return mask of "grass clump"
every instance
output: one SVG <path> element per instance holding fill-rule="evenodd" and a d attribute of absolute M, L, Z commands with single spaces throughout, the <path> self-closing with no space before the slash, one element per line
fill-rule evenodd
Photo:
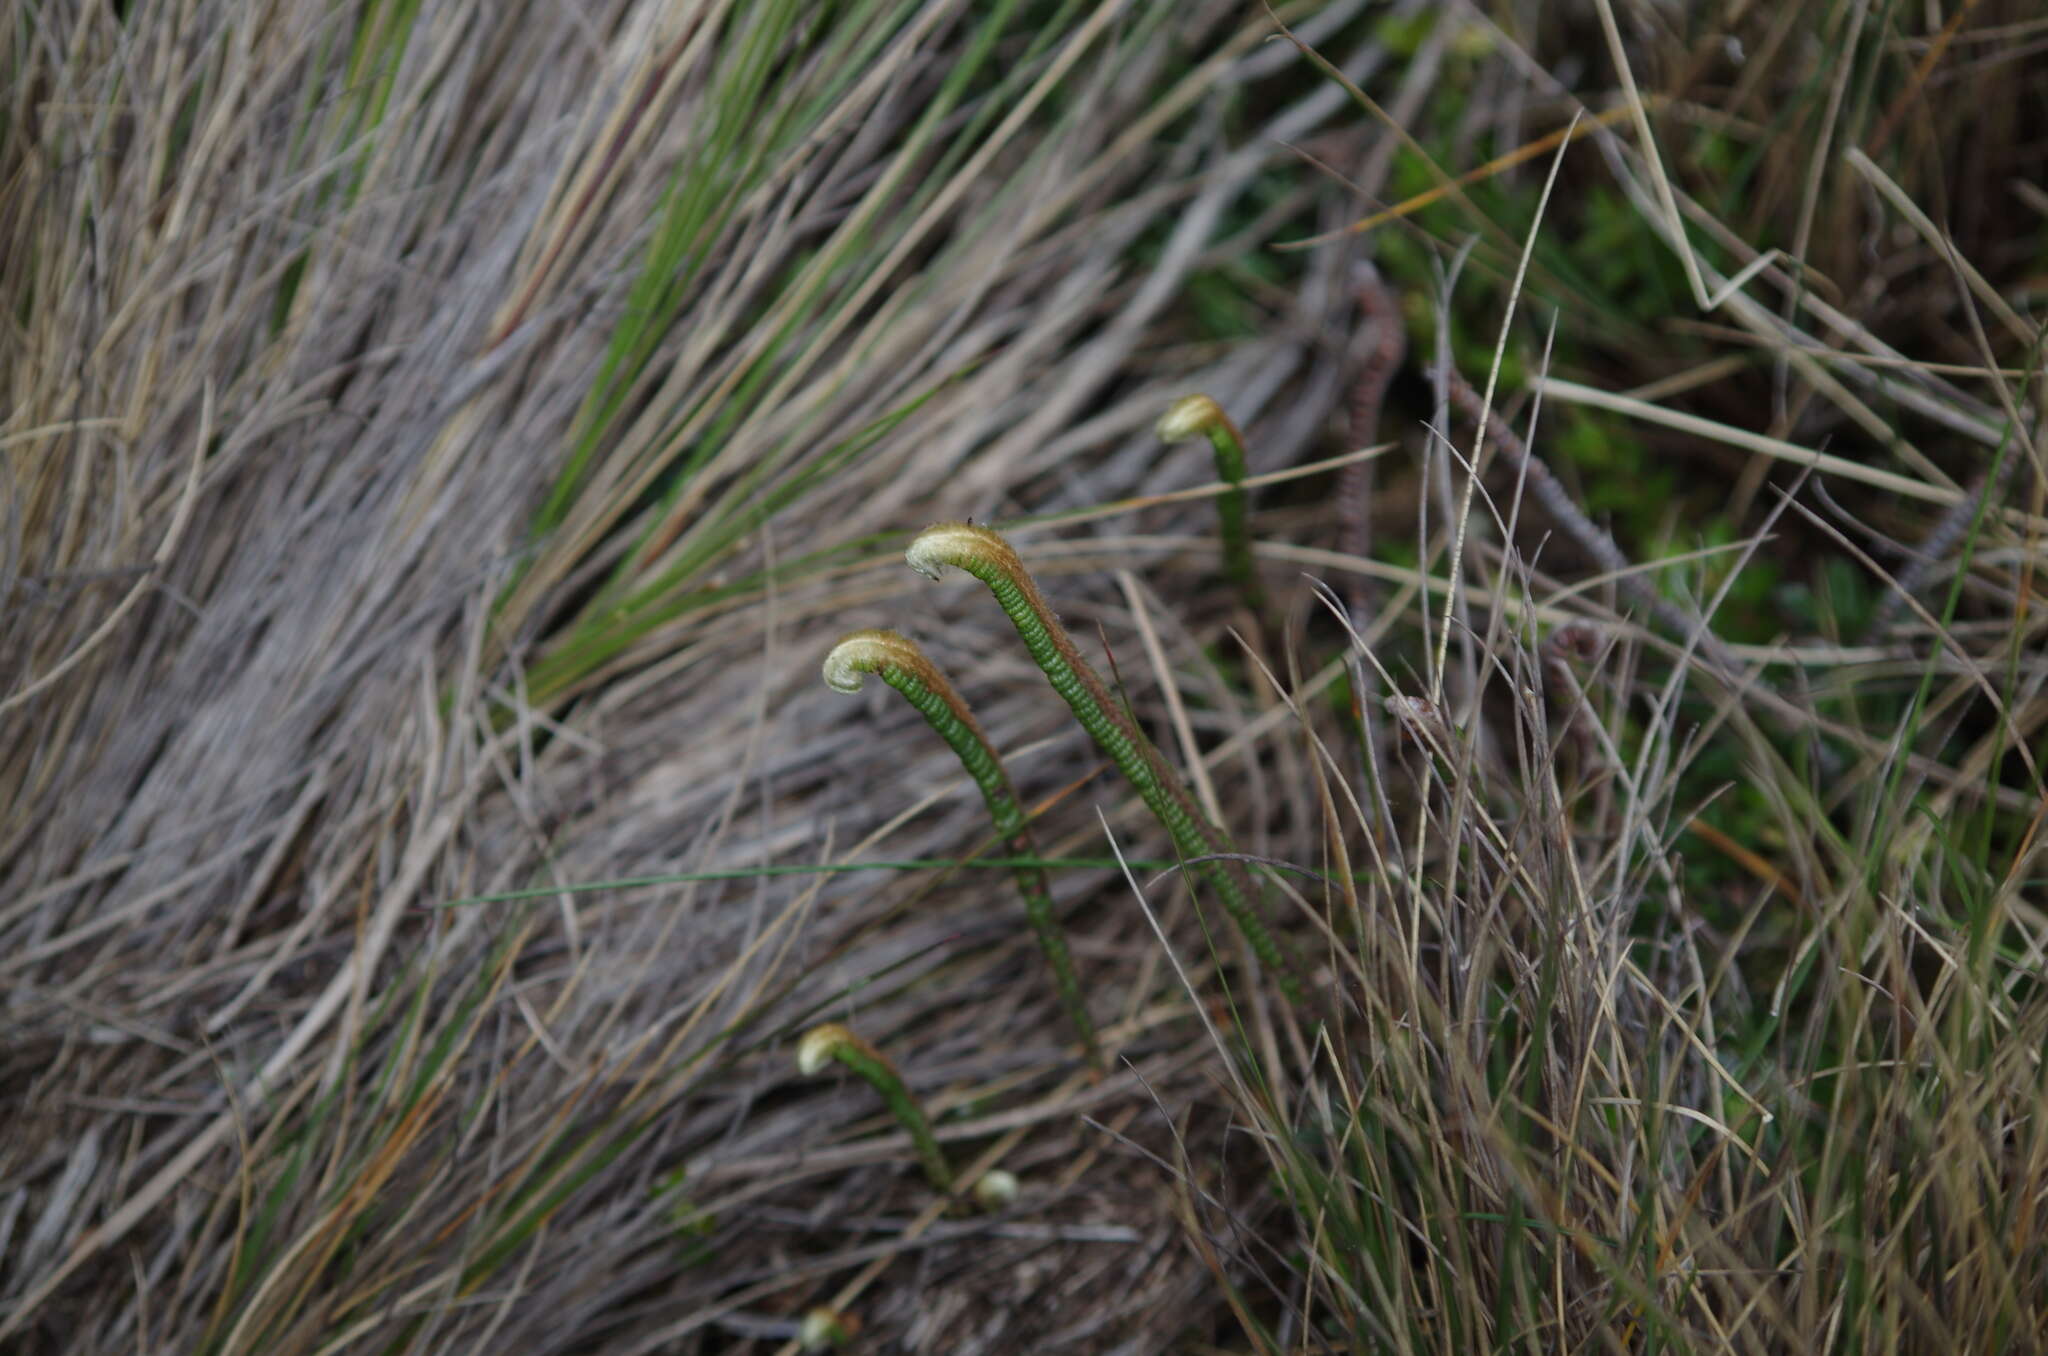
<path fill-rule="evenodd" d="M 1116 384 L 1190 259 L 1141 268 L 1131 242 L 1250 166 L 1195 189 L 1206 131 L 1185 118 L 1264 35 L 1234 3 L 646 4 L 462 6 L 59 3 L 12 11 L 0 32 L 4 312 L 0 652 L 5 1085 L 19 1130 L 0 1147 L 0 1346 L 12 1351 L 304 1352 L 680 1345 L 794 1327 L 817 1271 L 774 1271 L 782 1226 L 756 1218 L 818 1180 L 789 1157 L 835 1132 L 780 1108 L 808 1095 L 780 1055 L 790 1034 L 857 992 L 863 1030 L 882 1039 L 929 982 L 990 989 L 985 956 L 874 889 L 846 907 L 830 869 L 875 869 L 860 843 L 830 841 L 842 779 L 790 780 L 780 722 L 834 726 L 831 694 L 782 691 L 763 657 L 831 644 L 903 523 L 980 507 L 931 501 L 936 474 L 1009 483 L 1031 452 L 999 429 L 1020 406 L 1062 422 Z M 882 876 L 924 882 L 971 853 L 936 828 Z M 767 1115 L 734 1117 L 726 1098 L 759 1076 Z M 863 1268 L 865 1239 L 827 1246 L 820 1268 Z M 1009 1074 L 977 1064 L 967 1090 L 986 1101 Z M 1151 1289 L 1114 1299 L 1130 1315 L 1167 1303 Z"/>

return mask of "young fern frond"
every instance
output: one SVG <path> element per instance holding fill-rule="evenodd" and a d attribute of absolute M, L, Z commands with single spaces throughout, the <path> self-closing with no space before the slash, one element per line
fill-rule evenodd
<path fill-rule="evenodd" d="M 949 523 L 931 526 L 912 543 L 905 557 L 914 570 L 936 580 L 946 565 L 963 570 L 986 584 L 1010 619 L 1032 657 L 1096 743 L 1116 764 L 1166 830 L 1183 859 L 1201 859 L 1196 869 L 1211 883 L 1256 954 L 1276 975 L 1289 998 L 1300 1003 L 1306 993 L 1297 969 L 1266 924 L 1259 906 L 1257 889 L 1224 831 L 1208 822 L 1153 744 L 1131 723 L 1065 631 L 1012 547 L 994 530 L 969 524 Z"/>
<path fill-rule="evenodd" d="M 801 1074 L 814 1077 L 830 1062 L 837 1061 L 874 1087 L 897 1120 L 910 1135 L 929 1181 L 942 1194 L 951 1195 L 955 1184 L 952 1171 L 921 1106 L 893 1065 L 871 1044 L 840 1023 L 825 1023 L 808 1030 L 798 1044 L 797 1061 Z"/>
<path fill-rule="evenodd" d="M 801 1350 L 808 1352 L 824 1351 L 846 1345 L 857 1336 L 862 1325 L 854 1315 L 827 1307 L 815 1307 L 807 1312 L 800 1326 L 797 1340 Z"/>
<path fill-rule="evenodd" d="M 865 674 L 873 673 L 901 693 L 953 750 L 981 792 L 996 831 L 1012 858 L 1033 859 L 1039 856 L 1026 815 L 1000 759 L 962 698 L 913 641 L 892 630 L 863 630 L 844 636 L 823 661 L 823 680 L 837 692 L 859 692 Z M 1079 1034 L 1089 1065 L 1099 1074 L 1104 1068 L 1103 1058 L 1042 867 L 1021 864 L 1012 870 L 1030 923 L 1051 968 L 1059 998 Z"/>
<path fill-rule="evenodd" d="M 1246 524 L 1247 500 L 1241 485 L 1248 471 L 1241 433 L 1216 402 L 1208 396 L 1198 394 L 1176 399 L 1157 423 L 1156 434 L 1165 443 L 1175 444 L 1206 435 L 1213 449 L 1218 479 L 1233 487 L 1216 498 L 1219 519 L 1225 573 L 1255 613 L 1263 613 L 1263 598 L 1252 556 Z"/>
<path fill-rule="evenodd" d="M 1021 1183 L 1014 1173 L 998 1168 L 992 1168 L 984 1173 L 973 1185 L 972 1194 L 977 1204 L 986 1211 L 993 1212 L 1003 1209 L 1014 1202 L 1021 1189 Z"/>

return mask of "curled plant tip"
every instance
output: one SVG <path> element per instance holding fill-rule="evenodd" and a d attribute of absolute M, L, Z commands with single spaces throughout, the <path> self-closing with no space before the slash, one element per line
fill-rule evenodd
<path fill-rule="evenodd" d="M 1157 437 L 1170 444 L 1175 444 L 1200 436 L 1208 436 L 1213 428 L 1220 426 L 1235 433 L 1235 429 L 1218 404 L 1208 395 L 1196 394 L 1175 399 L 1156 424 Z"/>
<path fill-rule="evenodd" d="M 816 1307 L 806 1313 L 799 1330 L 798 1341 L 804 1351 L 821 1351 L 844 1345 L 858 1335 L 861 1326 L 859 1320 L 850 1314 L 824 1307 Z"/>
<path fill-rule="evenodd" d="M 913 1141 L 927 1176 L 936 1190 L 949 1195 L 953 1189 L 953 1174 L 923 1109 L 892 1064 L 874 1046 L 840 1023 L 824 1023 L 807 1031 L 799 1042 L 796 1059 L 801 1074 L 813 1077 L 835 1060 L 872 1085 Z"/>
<path fill-rule="evenodd" d="M 1020 1181 L 1013 1173 L 1000 1169 L 992 1169 L 985 1173 L 975 1182 L 972 1193 L 976 1202 L 982 1209 L 993 1212 L 1012 1204 L 1020 1191 Z"/>
<path fill-rule="evenodd" d="M 953 750 L 982 794 L 995 829 L 1012 858 L 1027 862 L 1039 856 L 1026 813 L 995 750 L 957 691 L 912 640 L 892 630 L 861 630 L 845 636 L 829 653 L 822 668 L 826 684 L 839 692 L 858 692 L 865 674 L 876 674 L 904 696 Z M 1042 867 L 1021 864 L 1012 870 L 1035 936 L 1052 970 L 1059 998 L 1081 1039 L 1088 1063 L 1099 1074 L 1104 1066 L 1099 1044 Z"/>
<path fill-rule="evenodd" d="M 823 678 L 828 687 L 843 693 L 857 693 L 862 690 L 865 675 L 882 673 L 891 666 L 904 667 L 928 663 L 914 642 L 896 632 L 887 630 L 862 630 L 845 635 L 827 655 L 822 667 Z"/>
<path fill-rule="evenodd" d="M 934 581 L 941 580 L 943 569 L 949 566 L 974 573 L 968 562 L 989 559 L 1021 571 L 1021 561 L 1004 538 L 991 529 L 968 523 L 948 523 L 934 524 L 920 534 L 906 551 L 906 560 L 913 570 Z"/>
<path fill-rule="evenodd" d="M 1265 924 L 1254 885 L 1228 836 L 1208 822 L 1159 753 L 1127 717 L 1065 631 L 1013 548 L 993 529 L 946 522 L 928 529 L 914 541 L 905 556 L 913 568 L 936 580 L 945 566 L 964 570 L 988 586 L 1038 666 L 1101 750 L 1114 762 L 1169 834 L 1180 856 L 1201 862 L 1196 869 L 1215 889 L 1256 955 L 1275 972 L 1287 997 L 1299 1003 L 1307 993 L 1298 970 Z"/>
<path fill-rule="evenodd" d="M 864 1052 L 877 1060 L 882 1058 L 867 1043 L 841 1024 L 827 1023 L 811 1028 L 800 1040 L 796 1056 L 799 1071 L 805 1076 L 815 1076 L 847 1049 Z"/>
<path fill-rule="evenodd" d="M 1218 479 L 1233 487 L 1217 498 L 1225 572 L 1255 611 L 1263 610 L 1246 527 L 1246 498 L 1241 486 L 1248 470 L 1241 432 L 1212 398 L 1198 393 L 1175 400 L 1155 426 L 1159 439 L 1172 445 L 1203 435 L 1211 442 Z"/>

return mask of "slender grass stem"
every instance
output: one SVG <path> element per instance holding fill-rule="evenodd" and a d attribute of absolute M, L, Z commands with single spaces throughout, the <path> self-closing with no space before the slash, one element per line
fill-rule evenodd
<path fill-rule="evenodd" d="M 1038 854 L 1027 816 L 1000 759 L 980 725 L 953 686 L 912 640 L 892 630 L 863 630 L 844 636 L 823 661 L 824 680 L 834 691 L 859 692 L 865 674 L 874 674 L 901 693 L 953 750 L 981 792 L 996 831 L 1012 857 L 1020 860 L 1013 873 L 1031 926 L 1051 968 L 1060 1000 L 1081 1038 L 1089 1064 L 1099 1075 L 1104 1067 L 1102 1054 L 1056 913 L 1045 872 L 1035 861 Z"/>
<path fill-rule="evenodd" d="M 921 1106 L 891 1062 L 871 1044 L 840 1023 L 825 1023 L 808 1030 L 798 1043 L 797 1060 L 800 1072 L 809 1077 L 821 1072 L 827 1063 L 837 1061 L 871 1085 L 911 1137 L 929 1181 L 941 1194 L 953 1193 L 954 1175 Z"/>
<path fill-rule="evenodd" d="M 1275 972 L 1286 994 L 1298 1003 L 1306 996 L 1300 974 L 1263 919 L 1254 884 L 1225 832 L 1208 822 L 1152 743 L 1130 722 L 1064 630 L 1014 550 L 998 532 L 969 524 L 949 523 L 931 526 L 914 541 L 905 556 L 913 569 L 935 580 L 946 565 L 966 571 L 988 586 L 1041 670 L 1100 748 L 1114 761 L 1170 836 L 1181 856 L 1198 862 L 1197 870 L 1212 884 L 1258 957 Z"/>
<path fill-rule="evenodd" d="M 1218 480 L 1234 487 L 1217 497 L 1225 574 L 1240 591 L 1247 605 L 1257 614 L 1263 614 L 1263 598 L 1249 542 L 1247 526 L 1247 499 L 1241 487 L 1248 471 L 1241 432 L 1211 397 L 1199 394 L 1178 398 L 1160 419 L 1155 429 L 1161 440 L 1173 445 L 1200 435 L 1207 437 L 1213 450 Z"/>

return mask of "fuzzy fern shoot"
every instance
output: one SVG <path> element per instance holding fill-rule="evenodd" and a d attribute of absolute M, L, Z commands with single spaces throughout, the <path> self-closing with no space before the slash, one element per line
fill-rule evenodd
<path fill-rule="evenodd" d="M 912 544 L 905 556 L 912 568 L 936 581 L 947 566 L 963 570 L 988 586 L 1049 682 L 1102 750 L 1116 764 L 1170 836 L 1181 857 L 1197 863 L 1200 874 L 1212 884 L 1260 960 L 1274 971 L 1286 995 L 1299 1003 L 1306 992 L 1297 968 L 1267 925 L 1258 902 L 1257 889 L 1226 834 L 1206 819 L 1152 743 L 1131 723 L 1065 631 L 1012 546 L 995 530 L 964 523 L 943 523 L 927 529 Z"/>
<path fill-rule="evenodd" d="M 1024 809 L 996 752 L 959 693 L 913 641 L 892 630 L 863 630 L 846 635 L 829 653 L 823 665 L 824 681 L 836 691 L 859 692 L 865 674 L 874 674 L 901 693 L 953 750 L 983 796 L 993 824 L 1008 853 L 1020 863 L 1012 869 L 1031 925 L 1051 968 L 1060 1000 L 1080 1037 L 1090 1066 L 1100 1074 L 1104 1064 L 1102 1055 L 1042 867 L 1030 863 L 1039 856 Z"/>

